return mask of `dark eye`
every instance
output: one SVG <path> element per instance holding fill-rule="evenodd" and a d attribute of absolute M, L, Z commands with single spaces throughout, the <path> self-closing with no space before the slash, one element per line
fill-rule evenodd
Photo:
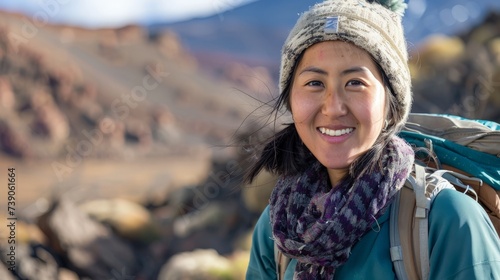
<path fill-rule="evenodd" d="M 347 82 L 346 86 L 363 86 L 366 85 L 362 82 L 358 80 L 351 80 Z"/>
<path fill-rule="evenodd" d="M 306 84 L 307 86 L 318 87 L 322 87 L 323 85 L 323 83 L 319 81 L 311 81 Z"/>

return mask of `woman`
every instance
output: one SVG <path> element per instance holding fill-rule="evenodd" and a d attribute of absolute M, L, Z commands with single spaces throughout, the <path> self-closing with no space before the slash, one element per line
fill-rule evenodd
<path fill-rule="evenodd" d="M 401 20 L 404 4 L 393 0 L 389 8 L 373 1 L 355 0 L 330 0 L 316 5 L 302 15 L 288 37 L 283 48 L 280 77 L 280 96 L 274 109 L 279 110 L 284 107 L 291 112 L 293 123 L 275 135 L 265 147 L 259 159 L 249 173 L 250 181 L 264 168 L 280 176 L 271 196 L 269 205 L 262 214 L 255 228 L 247 279 L 276 279 L 276 266 L 274 258 L 274 245 L 292 260 L 286 269 L 285 279 L 395 279 L 389 248 L 389 226 L 387 209 L 411 172 L 414 154 L 410 146 L 396 135 L 406 120 L 411 106 L 411 80 L 407 62 L 407 53 Z M 500 245 L 496 234 L 483 209 L 469 197 L 452 190 L 443 190 L 435 199 L 429 215 L 430 279 L 500 279 Z"/>

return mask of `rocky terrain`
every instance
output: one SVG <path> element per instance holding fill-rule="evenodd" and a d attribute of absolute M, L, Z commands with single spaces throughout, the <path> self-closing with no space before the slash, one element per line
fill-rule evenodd
<path fill-rule="evenodd" d="M 197 60 L 186 51 L 174 33 L 167 31 L 151 36 L 140 26 L 131 26 L 115 29 L 88 30 L 76 27 L 43 25 L 21 15 L 0 13 L 0 165 L 4 171 L 13 168 L 18 179 L 15 192 L 15 212 L 7 212 L 7 199 L 0 200 L 0 215 L 2 222 L 13 216 L 17 219 L 14 231 L 2 231 L 0 242 L 0 279 L 185 279 L 185 273 L 194 273 L 181 256 L 174 258 L 168 269 L 162 269 L 173 255 L 198 250 L 201 258 L 208 258 L 207 266 L 199 275 L 203 279 L 223 277 L 242 278 L 249 257 L 243 250 L 259 209 L 247 208 L 241 189 L 242 174 L 246 164 L 245 140 L 241 138 L 237 144 L 235 135 L 248 132 L 245 119 L 261 102 L 252 98 L 252 72 L 255 68 L 235 65 L 232 80 L 216 80 L 209 74 L 200 70 Z M 14 250 L 10 248 L 9 237 L 16 242 Z"/>
<path fill-rule="evenodd" d="M 445 113 L 462 116 L 467 118 L 493 120 L 500 123 L 500 12 L 490 12 L 481 24 L 454 36 L 433 35 L 422 43 L 418 50 L 413 51 L 410 65 L 413 78 L 414 103 L 413 112 Z"/>
<path fill-rule="evenodd" d="M 75 27 L 46 25 L 24 16 L 0 12 L 0 178 L 6 178 L 9 168 L 14 168 L 17 180 L 14 215 L 7 211 L 6 189 L 0 197 L 0 220 L 3 224 L 0 239 L 0 279 L 242 279 L 247 265 L 251 230 L 260 212 L 265 206 L 275 179 L 268 174 L 261 174 L 252 187 L 242 185 L 242 176 L 259 145 L 270 132 L 259 129 L 266 120 L 266 102 L 277 96 L 275 62 L 213 52 L 198 53 L 190 51 L 175 32 L 165 28 L 152 34 L 141 26 L 90 30 Z M 432 36 L 411 53 L 411 69 L 414 81 L 414 111 L 457 114 L 466 117 L 500 121 L 500 15 L 492 11 L 482 23 L 455 36 Z M 17 218 L 14 232 L 7 227 L 9 217 Z M 8 240 L 16 241 L 13 251 Z"/>

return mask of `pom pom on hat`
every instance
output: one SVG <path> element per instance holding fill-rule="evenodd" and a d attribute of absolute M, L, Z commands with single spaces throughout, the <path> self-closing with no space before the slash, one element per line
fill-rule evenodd
<path fill-rule="evenodd" d="M 401 16 L 403 16 L 405 11 L 407 8 L 407 4 L 402 0 L 366 0 L 371 3 L 375 1 L 376 2 L 377 2 L 383 6 L 396 13 Z"/>

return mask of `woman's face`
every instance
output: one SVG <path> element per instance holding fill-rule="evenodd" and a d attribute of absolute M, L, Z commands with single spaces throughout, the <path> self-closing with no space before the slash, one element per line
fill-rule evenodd
<path fill-rule="evenodd" d="M 386 101 L 385 90 L 381 76 L 376 65 L 368 53 L 352 44 L 340 41 L 325 41 L 309 47 L 305 52 L 294 73 L 290 96 L 290 106 L 295 125 L 299 135 L 305 145 L 328 170 L 329 176 L 332 184 L 336 184 L 347 172 L 350 164 L 358 157 L 372 147 L 384 126 Z"/>

